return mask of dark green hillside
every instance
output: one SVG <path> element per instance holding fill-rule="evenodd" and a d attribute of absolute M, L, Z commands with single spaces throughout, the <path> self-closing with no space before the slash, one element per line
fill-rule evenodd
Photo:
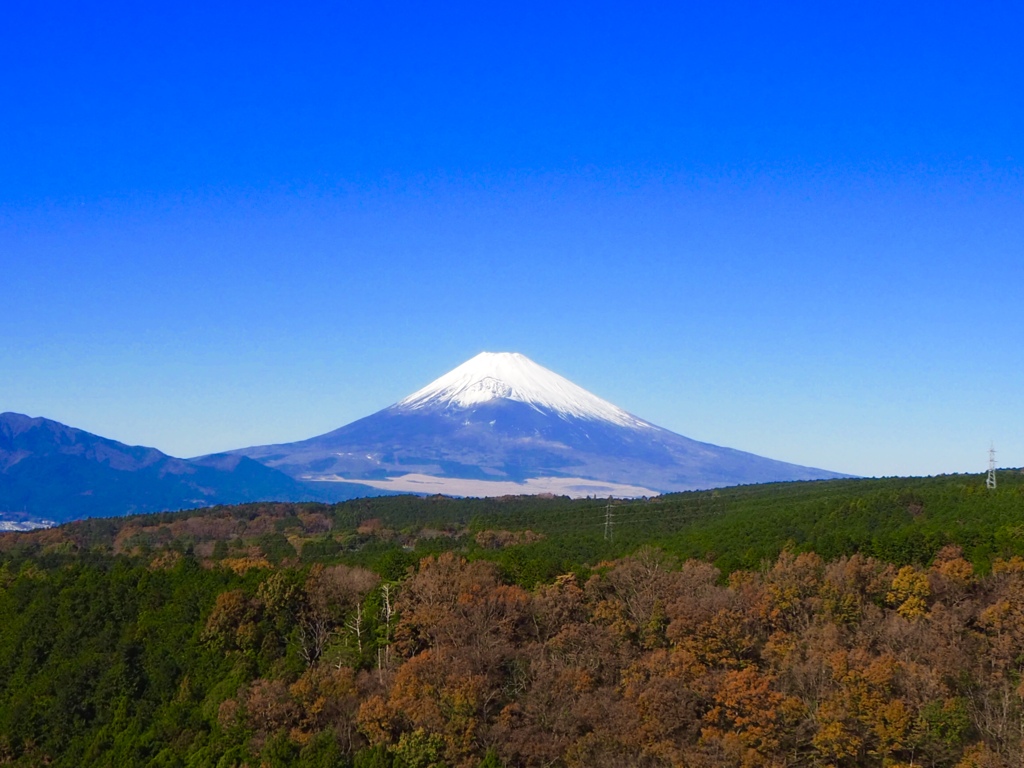
<path fill-rule="evenodd" d="M 117 518 L 83 520 L 45 531 L 0 536 L 0 552 L 46 555 L 79 552 L 146 555 L 168 548 L 210 560 L 256 553 L 274 563 L 346 562 L 380 568 L 382 563 L 411 563 L 420 555 L 451 549 L 500 562 L 511 576 L 526 583 L 547 579 L 583 564 L 623 555 L 645 544 L 654 544 L 680 557 L 709 560 L 725 573 L 740 568 L 753 568 L 787 548 L 833 558 L 858 552 L 896 564 L 924 564 L 944 545 L 957 544 L 980 571 L 987 572 L 993 558 L 1024 555 L 1024 477 L 1019 470 L 1003 470 L 996 491 L 986 489 L 981 475 L 815 481 L 745 486 L 635 500 L 510 497 L 483 499 L 401 496 L 366 498 L 331 505 L 312 503 L 264 503 Z M 503 546 L 478 534 L 489 530 L 530 531 L 542 535 Z"/>
<path fill-rule="evenodd" d="M 986 490 L 983 475 L 954 475 L 925 478 L 891 478 L 739 487 L 710 493 L 697 500 L 683 495 L 664 498 L 673 515 L 692 517 L 693 522 L 667 535 L 665 546 L 685 557 L 712 557 L 720 568 L 754 567 L 764 558 L 774 558 L 786 544 L 799 551 L 813 551 L 828 559 L 859 552 L 896 564 L 925 563 L 945 544 L 958 544 L 975 565 L 986 571 L 993 558 L 1024 554 L 1024 475 L 1016 470 L 1001 472 L 997 490 Z M 717 511 L 702 516 L 701 504 L 713 507 Z"/>

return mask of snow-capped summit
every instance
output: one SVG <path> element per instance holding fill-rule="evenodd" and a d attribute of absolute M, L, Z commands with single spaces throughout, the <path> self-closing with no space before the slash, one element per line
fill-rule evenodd
<path fill-rule="evenodd" d="M 636 417 L 519 354 L 483 352 L 390 407 L 327 433 L 294 443 L 253 447 L 235 451 L 307 482 L 358 482 L 385 491 L 480 496 L 547 492 L 580 496 L 634 496 L 747 483 L 837 477 L 835 473 L 778 461 L 686 438 Z"/>
<path fill-rule="evenodd" d="M 456 407 L 465 408 L 500 399 L 526 403 L 539 411 L 543 409 L 556 412 L 559 416 L 604 421 L 621 426 L 639 428 L 652 428 L 650 424 L 602 399 L 519 353 L 497 353 L 483 352 L 400 401 L 393 407 L 403 410 Z"/>

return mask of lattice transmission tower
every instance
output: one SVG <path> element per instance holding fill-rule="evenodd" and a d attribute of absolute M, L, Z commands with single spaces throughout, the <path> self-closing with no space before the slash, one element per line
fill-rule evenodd
<path fill-rule="evenodd" d="M 986 481 L 986 487 L 991 490 L 995 490 L 997 486 L 996 477 L 995 453 L 994 445 L 991 445 L 989 453 L 989 464 L 988 473 Z"/>

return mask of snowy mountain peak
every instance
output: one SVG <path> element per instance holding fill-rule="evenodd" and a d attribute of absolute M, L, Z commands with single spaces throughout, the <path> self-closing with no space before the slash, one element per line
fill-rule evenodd
<path fill-rule="evenodd" d="M 491 401 L 503 399 L 526 403 L 539 410 L 544 409 L 555 411 L 563 416 L 605 421 L 622 426 L 637 428 L 652 428 L 650 424 L 637 418 L 518 353 L 495 353 L 483 352 L 400 401 L 393 407 L 405 410 L 416 410 L 434 407 L 470 407 Z"/>

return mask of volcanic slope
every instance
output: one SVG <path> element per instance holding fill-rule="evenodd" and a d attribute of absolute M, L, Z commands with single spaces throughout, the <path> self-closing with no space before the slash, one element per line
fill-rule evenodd
<path fill-rule="evenodd" d="M 838 478 L 839 473 L 796 465 L 689 439 L 636 417 L 519 354 L 484 352 L 391 406 L 331 432 L 298 442 L 233 450 L 305 481 L 359 482 L 384 490 L 475 496 L 552 492 L 572 496 L 600 495 L 635 496 L 763 482 Z"/>

